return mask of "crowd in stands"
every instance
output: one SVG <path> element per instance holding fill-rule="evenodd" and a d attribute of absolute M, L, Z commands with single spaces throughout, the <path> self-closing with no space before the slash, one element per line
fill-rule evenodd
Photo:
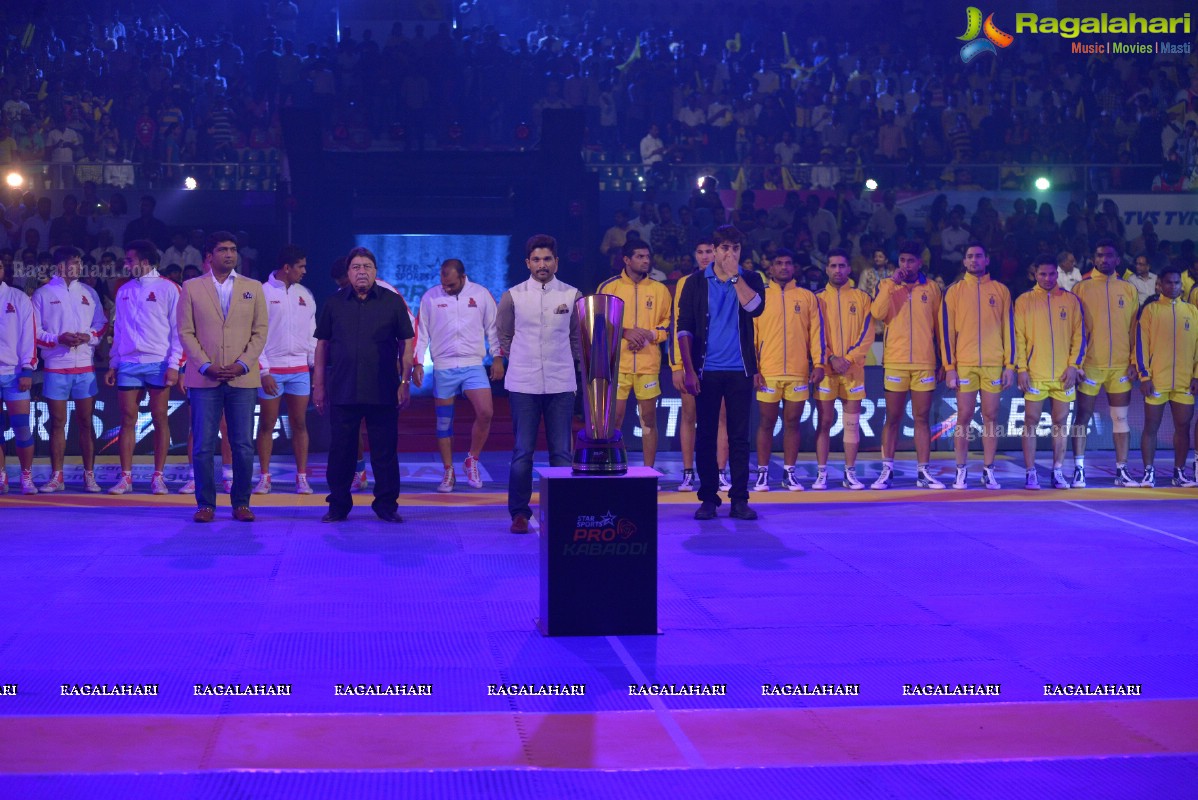
<path fill-rule="evenodd" d="M 330 145 L 423 148 L 534 146 L 545 109 L 576 108 L 586 114 L 588 147 L 601 161 L 630 156 L 645 163 L 735 164 L 747 187 L 830 188 L 869 169 L 891 187 L 967 186 L 1024 189 L 1030 177 L 1049 172 L 1058 186 L 1113 191 L 1186 191 L 1198 183 L 1198 62 L 1193 55 L 1075 55 L 1059 37 L 1023 37 L 1010 49 L 962 64 L 955 43 L 961 21 L 939 7 L 897 3 L 821 4 L 664 3 L 652 4 L 477 0 L 452 7 L 459 23 L 393 24 L 389 30 L 321 29 L 325 5 L 271 0 L 239 25 L 216 14 L 187 30 L 157 5 L 139 2 L 108 16 L 75 2 L 41 16 L 10 9 L 4 26 L 0 162 L 48 162 L 59 186 L 133 182 L 132 168 L 105 170 L 100 164 L 134 165 L 164 181 L 179 179 L 178 163 L 242 161 L 280 146 L 279 109 L 292 107 L 316 110 Z M 272 176 L 240 173 L 224 176 L 232 188 L 270 188 Z"/>

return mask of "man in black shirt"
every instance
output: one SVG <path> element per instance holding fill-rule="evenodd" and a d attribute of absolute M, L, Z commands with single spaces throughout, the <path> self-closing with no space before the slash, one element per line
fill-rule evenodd
<path fill-rule="evenodd" d="M 322 519 L 323 523 L 345 520 L 353 506 L 350 485 L 354 474 L 359 425 L 365 419 L 375 480 L 373 511 L 385 522 L 403 522 L 396 512 L 400 485 L 397 451 L 397 409 L 406 407 L 410 398 L 411 349 L 404 342 L 415 337 L 404 299 L 376 284 L 377 262 L 373 252 L 361 247 L 352 249 L 347 257 L 349 285 L 336 293 L 323 308 L 315 333 L 317 340 L 312 397 L 317 410 L 324 415 L 331 409 L 331 440 L 327 471 L 329 510 Z"/>

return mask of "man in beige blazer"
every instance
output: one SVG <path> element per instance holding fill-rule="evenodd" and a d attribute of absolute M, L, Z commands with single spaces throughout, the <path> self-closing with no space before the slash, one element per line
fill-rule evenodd
<path fill-rule="evenodd" d="M 249 507 L 254 450 L 253 413 L 260 381 L 258 358 L 266 342 L 268 319 L 263 287 L 257 281 L 237 275 L 238 254 L 235 236 L 222 230 L 210 234 L 204 248 L 206 273 L 183 284 L 177 312 L 179 336 L 189 365 L 184 376 L 190 402 L 192 431 L 194 439 L 193 466 L 196 482 L 196 522 L 212 522 L 215 512 L 215 474 L 213 461 L 221 414 L 226 418 L 233 459 L 233 485 L 230 493 L 234 519 L 251 523 L 255 518 Z"/>

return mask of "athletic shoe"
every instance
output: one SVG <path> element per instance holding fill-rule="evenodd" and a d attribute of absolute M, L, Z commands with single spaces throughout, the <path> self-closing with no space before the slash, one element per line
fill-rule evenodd
<path fill-rule="evenodd" d="M 190 478 L 179 488 L 178 493 L 186 495 L 194 495 L 196 491 L 195 478 Z"/>
<path fill-rule="evenodd" d="M 444 470 L 443 479 L 437 487 L 435 491 L 442 493 L 451 493 L 454 489 L 456 479 L 453 467 L 449 467 Z"/>
<path fill-rule="evenodd" d="M 0 468 L 0 494 L 7 494 L 9 491 L 9 484 L 7 474 L 4 469 Z"/>
<path fill-rule="evenodd" d="M 730 475 L 727 469 L 719 472 L 719 491 L 729 492 L 732 488 L 732 485 Z"/>
<path fill-rule="evenodd" d="M 122 495 L 133 491 L 132 472 L 122 472 L 117 483 L 109 489 L 108 493 L 114 495 Z"/>
<path fill-rule="evenodd" d="M 955 470 L 955 479 L 952 488 L 958 490 L 967 490 L 968 466 L 958 466 Z M 983 468 L 983 484 L 985 484 L 985 468 Z"/>
<path fill-rule="evenodd" d="M 784 468 L 782 482 L 782 487 L 791 492 L 803 491 L 804 487 L 798 480 L 794 467 Z"/>
<path fill-rule="evenodd" d="M 1030 469 L 1026 471 L 1025 490 L 1037 491 L 1041 489 L 1039 482 L 1037 473 L 1035 469 Z"/>
<path fill-rule="evenodd" d="M 1070 482 L 1065 477 L 1061 468 L 1054 468 L 1052 471 L 1052 478 L 1053 488 L 1056 489 L 1066 490 L 1070 488 Z"/>
<path fill-rule="evenodd" d="M 943 489 L 947 487 L 936 478 L 929 473 L 926 469 L 922 468 L 917 470 L 916 488 L 927 489 Z"/>
<path fill-rule="evenodd" d="M 1175 468 L 1173 473 L 1172 486 L 1183 488 L 1191 488 L 1198 486 L 1198 482 L 1189 478 L 1182 468 Z"/>
<path fill-rule="evenodd" d="M 300 494 L 313 494 L 313 490 L 309 482 L 306 474 L 300 473 L 296 475 L 295 486 L 295 493 Z"/>
<path fill-rule="evenodd" d="M 479 489 L 483 488 L 483 483 L 479 466 L 479 459 L 473 456 L 468 454 L 463 463 L 464 471 L 468 485 L 472 488 Z"/>
<path fill-rule="evenodd" d="M 893 477 L 893 469 L 891 465 L 884 463 L 880 473 L 876 480 L 872 483 L 870 488 L 874 490 L 885 490 L 891 488 Z"/>
<path fill-rule="evenodd" d="M 84 488 L 87 493 L 100 493 L 102 490 L 95 478 L 94 471 L 84 471 Z"/>
<path fill-rule="evenodd" d="M 170 494 L 162 472 L 152 472 L 150 488 L 151 495 L 163 495 Z"/>
<path fill-rule="evenodd" d="M 768 475 L 768 468 L 759 467 L 757 471 L 757 476 L 755 484 L 751 487 L 751 491 L 756 492 L 766 492 L 770 491 Z"/>
<path fill-rule="evenodd" d="M 677 492 L 691 492 L 696 491 L 695 482 L 695 474 L 693 469 L 683 469 L 682 480 L 676 488 Z"/>
<path fill-rule="evenodd" d="M 22 470 L 20 480 L 21 492 L 25 495 L 31 495 L 38 494 L 38 490 L 33 481 L 31 470 Z"/>
<path fill-rule="evenodd" d="M 1072 488 L 1086 488 L 1087 485 L 1084 467 L 1076 467 L 1071 484 Z"/>
<path fill-rule="evenodd" d="M 817 471 L 817 474 L 810 488 L 813 490 L 825 490 L 828 488 L 827 471 Z"/>
<path fill-rule="evenodd" d="M 270 473 L 262 473 L 259 481 L 252 491 L 252 494 L 259 495 L 263 495 L 271 493 L 272 485 L 272 479 Z"/>
<path fill-rule="evenodd" d="M 855 469 L 846 467 L 842 481 L 842 486 L 847 489 L 854 490 L 862 490 L 866 488 L 864 484 L 858 479 L 855 473 Z"/>
<path fill-rule="evenodd" d="M 1155 487 L 1155 473 L 1154 466 L 1145 466 L 1143 477 L 1139 483 L 1139 486 L 1143 488 L 1151 488 Z"/>
<path fill-rule="evenodd" d="M 368 488 L 369 482 L 366 470 L 361 470 L 363 471 L 355 472 L 354 477 L 351 483 L 350 492 L 356 492 L 363 491 Z"/>
<path fill-rule="evenodd" d="M 981 485 L 988 490 L 1000 490 L 1001 486 L 996 479 L 993 467 L 982 466 L 982 470 Z"/>
<path fill-rule="evenodd" d="M 51 474 L 50 480 L 40 487 L 40 493 L 51 493 L 63 491 L 65 487 L 64 483 L 63 472 L 59 471 Z"/>
<path fill-rule="evenodd" d="M 1138 486 L 1139 482 L 1131 476 L 1127 466 L 1116 466 L 1116 476 L 1113 483 L 1117 487 L 1133 487 Z"/>

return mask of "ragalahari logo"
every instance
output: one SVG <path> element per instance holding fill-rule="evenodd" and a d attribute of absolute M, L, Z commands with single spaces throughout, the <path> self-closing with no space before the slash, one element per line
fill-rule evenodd
<path fill-rule="evenodd" d="M 986 16 L 984 22 L 981 9 L 971 6 L 967 8 L 967 28 L 965 33 L 957 39 L 966 42 L 959 53 L 963 63 L 968 63 L 980 54 L 987 52 L 997 54 L 996 48 L 1007 48 L 1013 41 L 1014 37 L 999 29 L 993 22 L 993 14 Z M 985 37 L 979 39 L 980 35 Z"/>

